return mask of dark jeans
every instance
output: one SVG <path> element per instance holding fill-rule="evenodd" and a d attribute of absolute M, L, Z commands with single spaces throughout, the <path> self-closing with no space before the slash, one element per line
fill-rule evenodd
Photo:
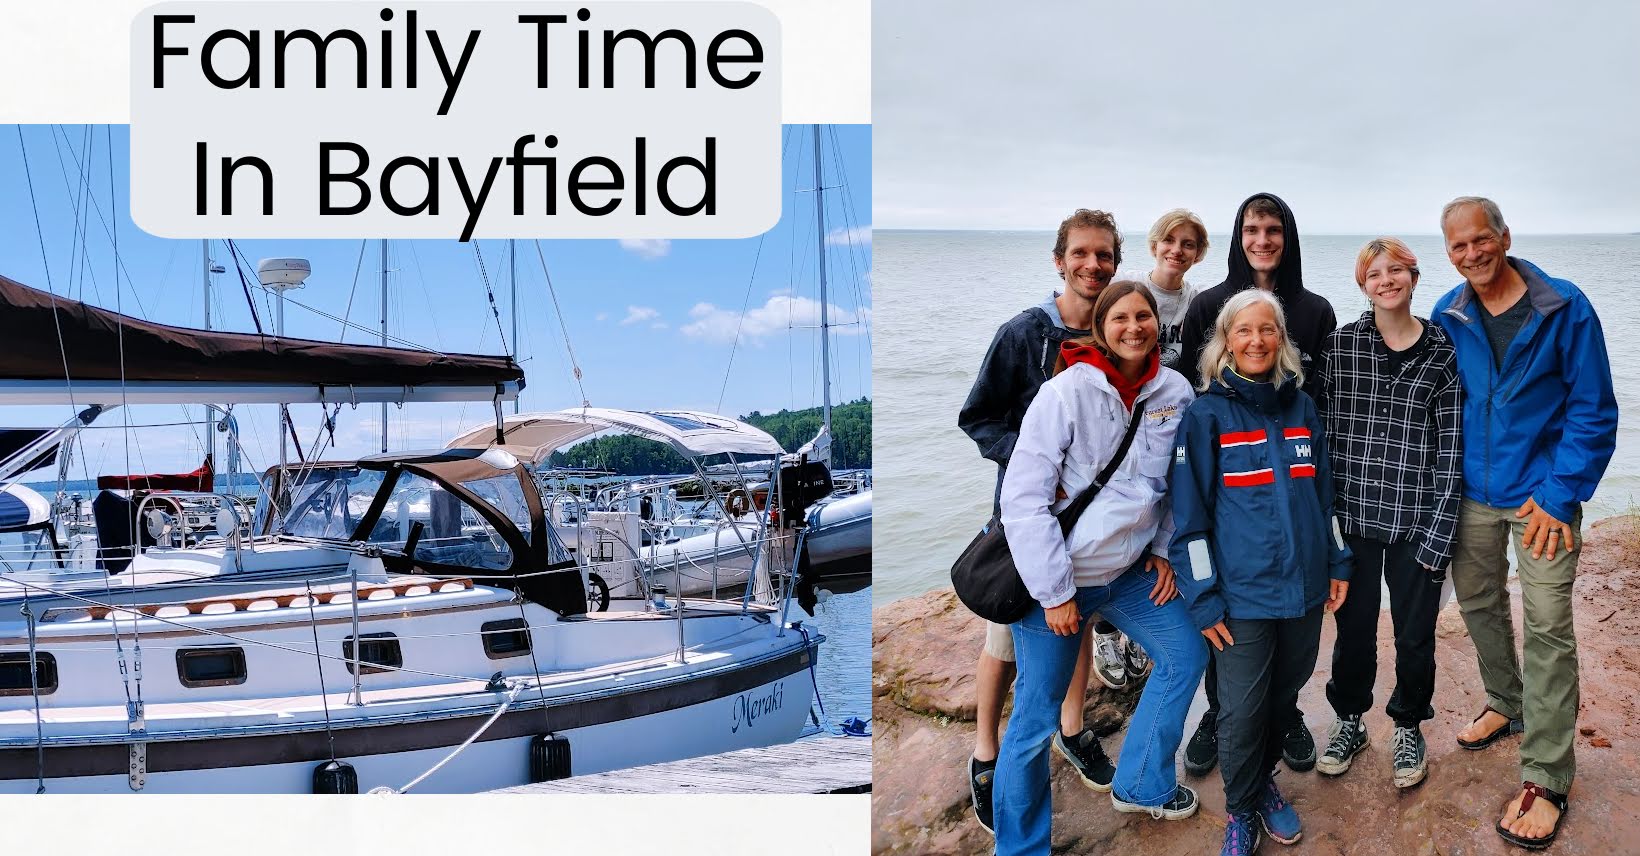
<path fill-rule="evenodd" d="M 1332 675 L 1326 687 L 1327 698 L 1338 716 L 1362 714 L 1371 708 L 1377 665 L 1377 631 L 1381 602 L 1380 579 L 1387 580 L 1395 645 L 1396 686 L 1384 710 L 1397 725 L 1411 726 L 1434 717 L 1431 704 L 1435 674 L 1435 629 L 1441 587 L 1415 559 L 1416 546 L 1412 541 L 1389 544 L 1373 539 L 1346 535 L 1346 540 L 1356 559 L 1347 598 L 1336 613 L 1337 638 L 1332 656 Z"/>
<path fill-rule="evenodd" d="M 1226 619 L 1225 623 L 1235 643 L 1212 655 L 1217 662 L 1217 691 L 1223 703 L 1218 712 L 1218 751 L 1228 810 L 1234 814 L 1254 810 L 1282 752 L 1282 740 L 1290 721 L 1274 712 L 1295 710 L 1299 691 L 1313 673 L 1318 651 L 1323 609 L 1320 605 L 1302 617 L 1290 619 Z"/>
<path fill-rule="evenodd" d="M 1208 706 L 1204 718 L 1209 716 L 1216 717 L 1220 709 L 1217 676 L 1216 658 L 1217 654 L 1216 650 L 1209 644 L 1209 661 L 1204 676 L 1204 687 Z M 1293 706 L 1288 712 L 1284 720 L 1285 727 L 1297 726 L 1303 727 L 1303 720 L 1302 713 L 1297 709 L 1296 700 Z"/>

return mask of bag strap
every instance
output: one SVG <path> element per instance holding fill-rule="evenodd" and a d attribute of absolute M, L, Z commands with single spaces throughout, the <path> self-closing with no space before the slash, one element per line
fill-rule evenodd
<path fill-rule="evenodd" d="M 1067 536 L 1081 515 L 1089 506 L 1100 490 L 1108 481 L 1125 458 L 1135 436 L 1143 411 L 1142 403 L 1136 400 L 1133 407 L 1133 413 L 1124 436 L 1114 456 L 1098 475 L 1092 484 L 1076 497 L 1072 503 L 1056 515 L 1061 527 L 1063 535 Z"/>

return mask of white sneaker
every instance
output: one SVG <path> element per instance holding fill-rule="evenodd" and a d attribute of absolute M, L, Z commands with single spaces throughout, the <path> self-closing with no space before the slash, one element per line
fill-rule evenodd
<path fill-rule="evenodd" d="M 1112 689 L 1124 689 L 1127 683 L 1127 672 L 1121 646 L 1119 642 L 1120 634 L 1116 632 L 1109 633 L 1096 633 L 1094 637 L 1093 660 L 1093 672 L 1101 683 Z"/>

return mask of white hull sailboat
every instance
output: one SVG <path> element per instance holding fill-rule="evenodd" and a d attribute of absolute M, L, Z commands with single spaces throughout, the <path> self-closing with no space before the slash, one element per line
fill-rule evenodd
<path fill-rule="evenodd" d="M 606 611 L 588 615 L 587 577 L 549 524 L 529 471 L 502 448 L 383 455 L 351 463 L 301 465 L 264 495 L 270 526 L 246 538 L 240 514 L 220 512 L 216 537 L 181 548 L 131 548 L 129 567 L 116 575 L 73 568 L 0 571 L 0 792 L 353 792 L 373 789 L 466 792 L 793 740 L 808 715 L 819 636 L 785 620 L 788 605 L 659 597 L 609 600 Z M 169 328 L 46 295 L 0 277 L 0 335 L 26 353 L 0 377 L 0 403 L 74 403 L 90 412 L 124 403 L 355 402 L 481 399 L 499 403 L 518 394 L 523 374 L 511 360 Z M 85 419 L 40 442 L 70 442 Z M 101 331 L 120 328 L 123 353 Z"/>

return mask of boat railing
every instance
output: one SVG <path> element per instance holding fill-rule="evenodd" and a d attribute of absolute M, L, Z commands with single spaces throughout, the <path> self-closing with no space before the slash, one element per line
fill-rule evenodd
<path fill-rule="evenodd" d="M 225 538 L 228 545 L 234 552 L 236 565 L 241 561 L 240 550 L 254 549 L 243 531 L 254 518 L 254 510 L 245 497 L 227 493 L 184 491 L 169 491 L 162 493 L 154 493 L 142 498 L 137 507 L 135 518 L 139 523 L 146 520 L 145 514 L 155 503 L 163 503 L 176 509 L 175 521 L 179 529 L 178 543 L 185 545 L 198 543 L 199 539 L 189 540 L 193 530 L 189 523 L 190 513 L 183 503 L 189 500 L 200 502 L 215 501 L 217 508 L 214 528 L 210 531 Z M 227 522 L 221 515 L 226 511 L 233 515 L 231 528 L 224 532 Z M 143 555 L 146 548 L 140 545 L 140 537 L 135 555 Z M 157 507 L 152 509 L 162 514 L 167 513 Z M 156 541 L 161 540 L 163 536 L 156 536 Z"/>
<path fill-rule="evenodd" d="M 344 653 L 326 653 L 324 647 L 362 638 L 355 618 L 348 637 L 320 638 L 316 607 L 349 604 L 356 611 L 361 603 L 472 590 L 473 580 L 458 576 L 362 582 L 354 575 L 337 575 L 331 585 L 316 585 L 313 579 L 299 580 L 292 591 L 252 593 L 236 596 L 208 595 L 185 600 L 117 602 L 90 592 L 78 593 L 0 574 L 0 581 L 11 582 L 70 605 L 49 607 L 36 616 L 24 610 L 31 629 L 40 625 L 85 621 L 106 625 L 115 638 L 134 621 L 148 621 L 232 643 L 345 665 L 353 674 L 353 685 L 348 693 L 350 706 L 363 706 L 365 688 L 357 679 L 367 671 L 397 673 L 441 680 L 496 685 L 499 674 L 464 674 L 361 660 L 362 645 Z M 290 610 L 306 613 L 307 624 L 313 628 L 312 643 L 258 638 L 227 628 L 196 623 L 198 619 L 237 613 L 262 613 Z M 684 613 L 690 606 L 679 596 L 672 608 L 678 635 L 677 645 L 671 652 L 637 657 L 603 673 L 611 677 L 646 671 L 663 662 L 688 663 L 688 655 L 718 644 L 726 637 L 698 638 L 691 645 L 685 636 Z M 530 621 L 520 607 L 521 626 L 473 632 L 395 635 L 399 640 L 465 638 L 517 632 L 550 634 L 564 626 L 556 621 Z M 165 652 L 197 646 L 193 642 L 173 644 L 157 639 L 143 642 L 130 653 L 140 659 L 142 649 Z M 507 683 L 523 680 L 540 686 L 552 672 L 535 668 L 535 675 L 513 676 Z M 403 691 L 395 691 L 394 698 L 404 700 Z M 447 690 L 438 690 L 434 696 L 445 697 Z"/>

